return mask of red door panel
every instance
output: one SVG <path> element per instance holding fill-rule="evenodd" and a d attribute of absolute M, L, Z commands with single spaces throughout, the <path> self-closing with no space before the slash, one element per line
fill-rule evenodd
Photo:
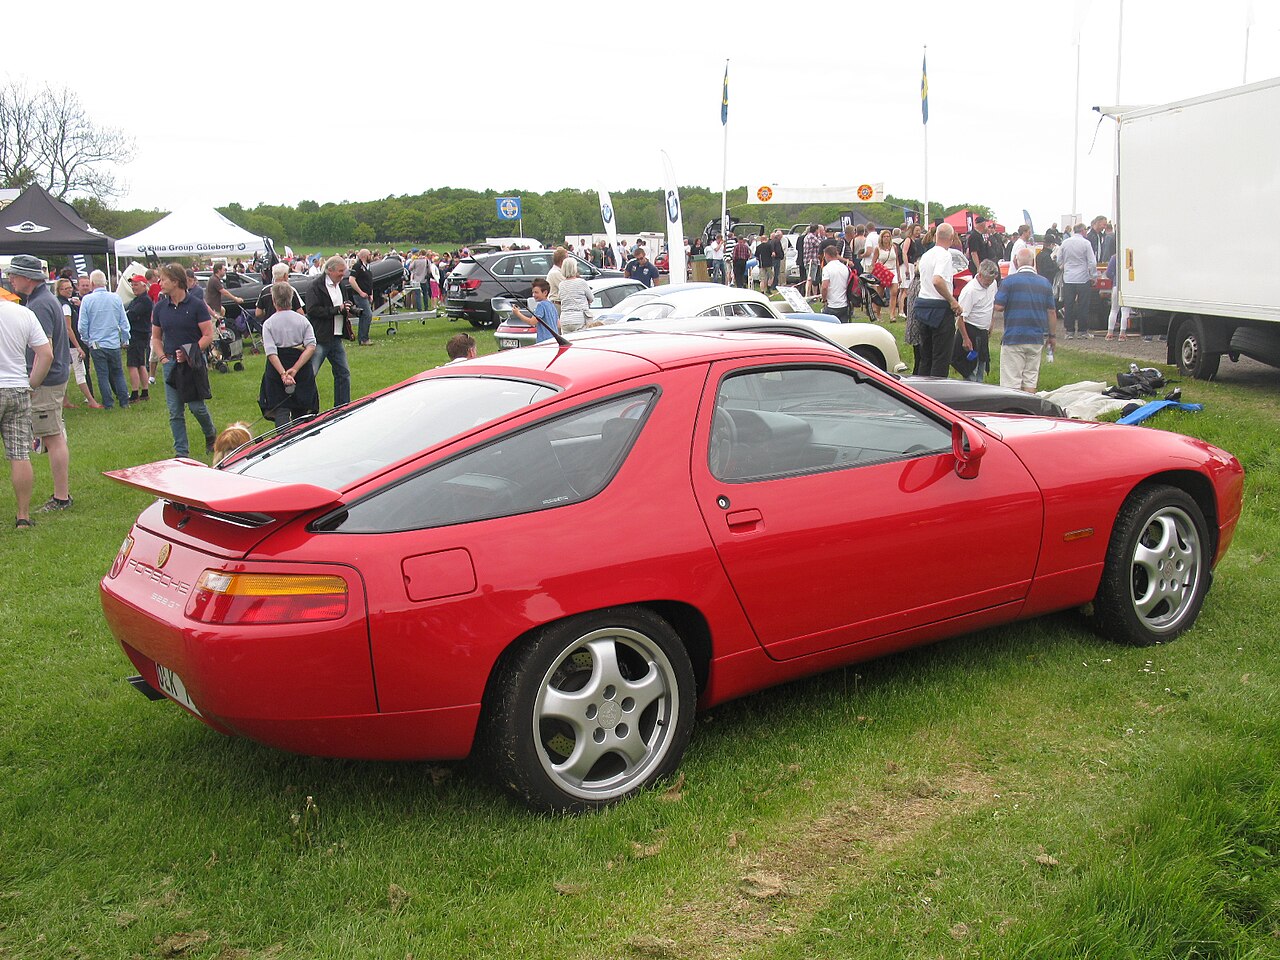
<path fill-rule="evenodd" d="M 835 456 L 854 458 L 852 462 L 765 479 L 718 480 L 709 464 L 708 446 L 719 382 L 739 367 L 727 365 L 708 382 L 692 464 L 696 495 L 714 544 L 760 642 L 779 659 L 800 656 L 908 629 L 1025 598 L 1041 544 L 1042 509 L 1040 492 L 1019 460 L 996 439 L 988 437 L 978 476 L 968 481 L 957 477 L 951 452 L 903 454 L 889 461 L 858 463 L 855 448 L 836 447 Z M 792 413 L 771 412 L 780 405 L 777 398 L 758 400 L 766 415 L 746 414 L 737 436 L 754 440 L 770 429 L 784 440 L 788 457 L 806 457 L 796 449 L 807 423 L 809 445 L 831 456 L 830 439 L 850 434 L 858 417 L 867 415 L 849 400 L 814 415 L 815 404 L 794 406 Z M 893 420 L 897 394 L 875 397 L 874 427 Z M 768 452 L 748 461 L 750 469 L 767 471 Z M 904 422 L 919 412 L 902 400 Z M 744 404 L 744 390 L 726 390 Z M 850 388 L 857 397 L 867 384 Z M 927 423 L 916 431 L 929 437 Z"/>

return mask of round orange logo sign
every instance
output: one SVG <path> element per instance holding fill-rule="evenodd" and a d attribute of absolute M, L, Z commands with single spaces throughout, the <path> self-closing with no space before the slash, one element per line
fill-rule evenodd
<path fill-rule="evenodd" d="M 757 197 L 762 202 L 766 202 L 770 201 L 773 195 L 772 189 L 768 186 L 761 186 L 757 191 Z"/>
<path fill-rule="evenodd" d="M 869 200 L 873 195 L 873 188 L 868 184 L 863 184 L 858 187 L 857 191 L 857 195 L 860 200 L 865 201 Z"/>

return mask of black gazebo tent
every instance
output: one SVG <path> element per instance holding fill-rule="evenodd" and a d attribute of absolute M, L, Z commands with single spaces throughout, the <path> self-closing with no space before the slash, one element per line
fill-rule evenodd
<path fill-rule="evenodd" d="M 95 230 L 79 216 L 71 205 L 54 198 L 40 185 L 33 184 L 7 206 L 0 210 L 0 254 L 11 255 L 23 253 L 41 257 L 52 255 L 87 254 L 102 254 L 105 263 L 108 254 L 114 251 L 115 240 Z"/>

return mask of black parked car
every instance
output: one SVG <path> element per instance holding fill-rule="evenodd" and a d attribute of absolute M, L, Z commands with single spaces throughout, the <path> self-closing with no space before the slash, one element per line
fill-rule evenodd
<path fill-rule="evenodd" d="M 374 306 L 381 304 L 392 290 L 404 288 L 404 263 L 397 257 L 393 256 L 370 262 L 369 267 L 373 282 Z M 255 272 L 237 273 L 229 270 L 223 277 L 224 288 L 224 308 L 230 308 L 234 301 L 227 294 L 233 294 L 245 301 L 245 305 L 251 312 L 264 287 L 261 276 Z M 311 278 L 303 274 L 290 273 L 287 281 L 296 288 Z M 212 275 L 207 271 L 196 272 L 197 279 L 203 286 Z M 228 315 L 236 315 L 233 310 Z"/>
<path fill-rule="evenodd" d="M 475 255 L 460 261 L 446 277 L 443 290 L 447 317 L 465 319 L 478 329 L 495 329 L 501 320 L 492 310 L 491 301 L 495 296 L 521 301 L 531 296 L 533 280 L 546 277 L 552 266 L 553 251 L 549 249 L 527 251 L 509 251 Z M 577 261 L 581 278 L 588 280 L 603 277 L 622 277 L 621 271 L 598 268 L 580 258 L 572 257 Z"/>

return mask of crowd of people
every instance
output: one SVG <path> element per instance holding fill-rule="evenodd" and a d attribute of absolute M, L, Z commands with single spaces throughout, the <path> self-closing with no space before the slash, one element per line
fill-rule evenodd
<path fill-rule="evenodd" d="M 238 313 L 239 330 L 260 334 L 266 359 L 258 400 L 263 418 L 279 428 L 320 408 L 317 376 L 327 361 L 332 376 L 334 407 L 351 401 L 351 377 L 345 342 L 368 344 L 374 291 L 368 266 L 383 255 L 354 249 L 346 256 L 290 258 L 268 266 L 261 261 L 215 263 L 203 284 L 196 278 L 196 268 L 170 263 L 127 276 L 128 296 L 111 291 L 101 270 L 77 278 L 69 268 L 51 279 L 42 261 L 31 255 L 12 256 L 4 276 L 13 292 L 0 288 L 0 426 L 16 502 L 15 527 L 34 527 L 33 513 L 68 510 L 73 504 L 63 408 L 77 406 L 67 389 L 73 381 L 84 404 L 98 411 L 126 410 L 149 399 L 158 377 L 164 394 L 175 456 L 190 457 L 187 415 L 200 427 L 206 457 L 213 453 L 218 432 L 207 402 L 211 397 L 208 366 L 215 337 L 228 337 L 229 311 Z M 439 302 L 444 277 L 469 251 L 414 250 L 402 259 L 407 291 L 424 306 Z M 53 494 L 35 510 L 30 505 L 35 481 L 30 459 L 34 452 L 48 453 Z M 255 273 L 264 268 L 262 292 L 256 302 L 247 302 L 225 283 L 227 272 Z M 455 334 L 446 346 L 450 362 L 475 356 L 476 342 L 469 334 Z"/>
<path fill-rule="evenodd" d="M 20 303 L 0 297 L 0 421 L 17 504 L 16 526 L 31 527 L 32 450 L 48 452 L 53 493 L 37 512 L 70 508 L 68 453 L 62 410 L 75 405 L 67 391 L 73 380 L 85 405 L 106 411 L 148 401 L 158 375 L 164 392 L 175 456 L 190 456 L 186 415 L 194 416 L 210 454 L 217 435 L 209 408 L 208 352 L 231 304 L 243 314 L 242 329 L 260 332 L 266 359 L 258 400 L 264 418 L 280 426 L 319 410 L 318 376 L 328 362 L 336 407 L 352 399 L 347 341 L 369 346 L 374 294 L 370 267 L 385 255 L 362 248 L 342 254 L 216 264 L 202 286 L 194 269 L 171 263 L 128 277 L 129 297 L 111 291 L 101 270 L 79 277 L 65 270 L 51 288 L 42 262 L 28 254 L 12 257 L 7 278 Z M 1060 281 L 1065 339 L 1090 336 L 1089 314 L 1097 302 L 1093 290 L 1100 272 L 1116 277 L 1115 233 L 1105 216 L 1062 234 L 1054 223 L 1039 242 L 1025 225 L 1007 237 L 993 221 L 977 220 L 963 237 L 946 222 L 925 230 L 909 221 L 893 228 L 853 224 L 831 235 L 822 224 L 811 224 L 794 246 L 802 293 L 841 321 L 852 319 L 852 296 L 860 278 L 874 277 L 885 292 L 889 321 L 907 320 L 903 339 L 914 348 L 914 373 L 947 377 L 952 366 L 969 379 L 983 381 L 991 371 L 990 332 L 994 319 L 1004 317 L 999 376 L 1004 386 L 1034 391 L 1043 354 L 1056 341 L 1058 317 L 1054 285 Z M 695 237 L 686 252 L 705 257 L 712 279 L 773 294 L 787 279 L 789 244 L 781 229 L 764 236 L 717 235 L 705 245 Z M 539 342 L 580 328 L 590 322 L 591 291 L 568 247 L 557 247 L 548 277 L 534 281 L 530 308 L 514 307 L 515 318 L 536 327 Z M 402 262 L 404 295 L 412 309 L 428 310 L 440 302 L 448 272 L 471 253 L 466 247 L 438 254 L 430 249 L 386 253 Z M 623 249 L 623 275 L 653 287 L 660 275 L 642 239 Z M 262 272 L 263 291 L 255 303 L 247 303 L 224 283 L 227 272 Z M 601 240 L 573 252 L 604 269 L 617 264 L 612 246 Z M 1129 311 L 1112 304 L 1106 340 L 1129 336 Z M 450 361 L 475 356 L 475 339 L 460 333 L 449 342 Z M 970 283 L 956 282 L 960 263 L 967 263 Z M 873 319 L 883 320 L 880 304 L 872 301 Z M 1003 278 L 999 260 L 1010 261 Z"/>

